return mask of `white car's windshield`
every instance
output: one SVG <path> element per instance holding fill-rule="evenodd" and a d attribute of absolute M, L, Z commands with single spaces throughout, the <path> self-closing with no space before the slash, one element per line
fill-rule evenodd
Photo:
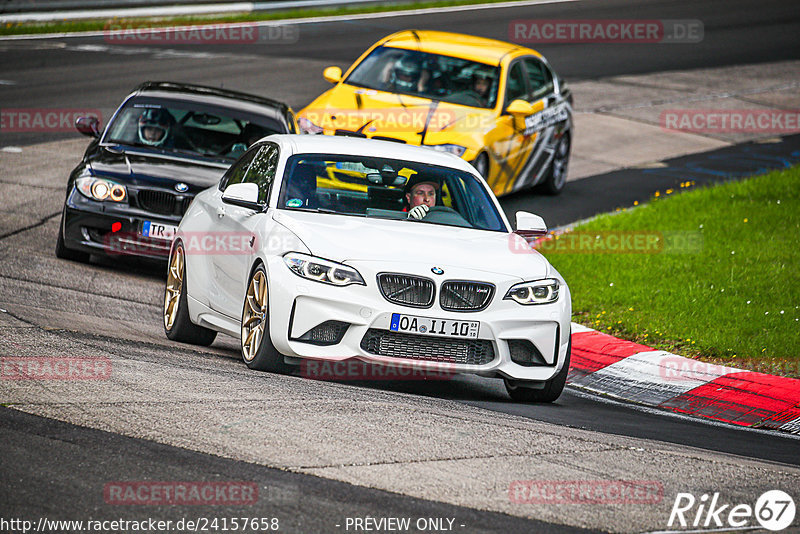
<path fill-rule="evenodd" d="M 366 88 L 423 97 L 441 101 L 483 108 L 493 108 L 496 102 L 500 68 L 455 57 L 381 46 L 375 49 L 355 68 L 344 82 L 348 84 Z"/>
<path fill-rule="evenodd" d="M 490 194 L 476 177 L 463 171 L 421 163 L 374 157 L 330 155 L 294 155 L 288 161 L 278 204 L 278 208 L 292 210 L 308 210 L 345 215 L 393 219 L 506 232 L 507 228 L 497 210 Z M 409 218 L 409 211 L 422 202 L 426 203 L 425 216 L 419 219 Z"/>

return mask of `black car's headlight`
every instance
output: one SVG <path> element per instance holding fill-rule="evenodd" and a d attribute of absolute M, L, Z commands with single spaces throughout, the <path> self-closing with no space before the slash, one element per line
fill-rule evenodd
<path fill-rule="evenodd" d="M 99 201 L 125 202 L 127 198 L 127 190 L 124 186 L 108 180 L 89 176 L 90 177 L 81 177 L 76 179 L 75 184 L 77 188 L 82 194 L 88 198 Z"/>
<path fill-rule="evenodd" d="M 360 274 L 354 269 L 345 265 L 299 253 L 288 253 L 283 258 L 285 263 L 290 270 L 301 277 L 315 281 L 338 286 L 345 286 L 353 284 L 366 285 Z"/>
<path fill-rule="evenodd" d="M 511 287 L 503 299 L 509 299 L 524 305 L 545 304 L 557 301 L 559 297 L 560 282 L 555 279 L 545 279 L 520 283 Z"/>

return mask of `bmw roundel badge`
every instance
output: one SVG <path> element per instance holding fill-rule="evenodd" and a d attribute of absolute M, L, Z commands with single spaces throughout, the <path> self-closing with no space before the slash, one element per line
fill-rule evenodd
<path fill-rule="evenodd" d="M 189 187 L 186 183 L 179 183 L 175 185 L 175 190 L 178 192 L 184 192 L 188 191 Z"/>
<path fill-rule="evenodd" d="M 438 267 L 434 267 L 431 269 L 432 273 L 433 273 L 437 275 L 441 275 L 445 272 L 444 271 L 442 268 Z"/>

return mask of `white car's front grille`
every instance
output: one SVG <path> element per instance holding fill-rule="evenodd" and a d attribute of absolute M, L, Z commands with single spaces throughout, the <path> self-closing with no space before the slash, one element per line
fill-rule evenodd
<path fill-rule="evenodd" d="M 489 363 L 495 359 L 494 344 L 488 340 L 458 340 L 429 336 L 398 333 L 377 329 L 369 329 L 361 342 L 361 348 L 371 354 L 390 357 L 473 365 L 481 365 Z"/>
<path fill-rule="evenodd" d="M 380 290 L 385 299 L 393 303 L 408 306 L 424 308 L 430 307 L 433 303 L 435 291 L 433 280 L 421 277 L 403 274 L 385 273 L 378 274 L 378 282 Z"/>
<path fill-rule="evenodd" d="M 462 281 L 447 281 L 442 286 L 440 292 L 440 305 L 442 309 L 450 311 L 478 311 L 486 308 L 491 301 L 494 291 L 494 285 L 482 282 Z"/>

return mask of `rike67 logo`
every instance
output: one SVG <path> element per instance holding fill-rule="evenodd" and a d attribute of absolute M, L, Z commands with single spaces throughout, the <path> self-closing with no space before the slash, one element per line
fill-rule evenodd
<path fill-rule="evenodd" d="M 794 520 L 796 511 L 794 499 L 782 490 L 769 490 L 757 498 L 754 507 L 746 503 L 735 504 L 722 502 L 717 491 L 711 496 L 704 494 L 698 499 L 690 493 L 678 493 L 669 516 L 668 527 L 719 528 L 751 529 L 760 527 L 772 531 L 781 531 L 790 526 Z"/>

